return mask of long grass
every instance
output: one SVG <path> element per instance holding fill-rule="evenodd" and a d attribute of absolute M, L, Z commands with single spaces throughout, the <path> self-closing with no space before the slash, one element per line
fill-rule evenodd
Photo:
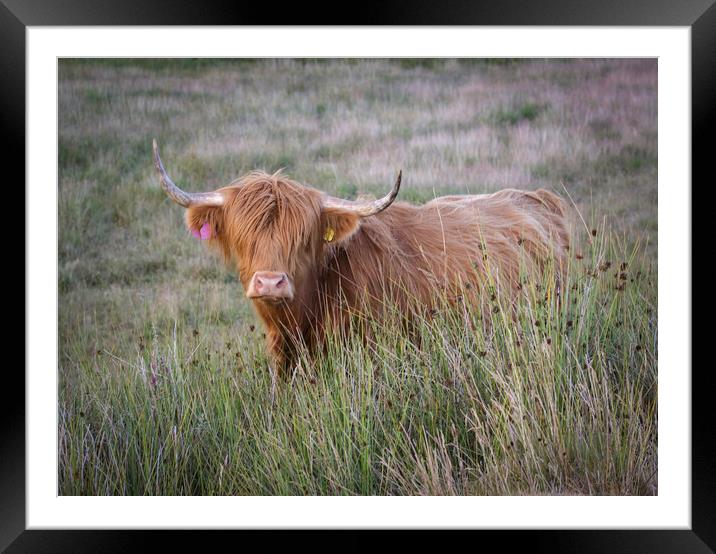
<path fill-rule="evenodd" d="M 445 307 L 419 317 L 408 337 L 398 316 L 370 322 L 372 340 L 366 341 L 362 324 L 347 334 L 327 336 L 327 355 L 303 355 L 289 383 L 276 379 L 270 370 L 259 339 L 238 337 L 221 345 L 175 320 L 169 329 L 152 328 L 151 339 L 121 346 L 135 355 L 125 358 L 102 350 L 62 374 L 60 397 L 60 484 L 63 494 L 241 495 L 400 494 L 654 494 L 656 490 L 656 292 L 651 268 L 644 262 L 639 249 L 615 251 L 602 230 L 557 289 L 550 279 L 525 279 L 517 304 L 506 306 L 497 298 L 487 314 L 469 305 Z"/>
<path fill-rule="evenodd" d="M 58 426 L 59 493 L 65 495 L 418 495 L 593 494 L 648 495 L 657 494 L 657 288 L 655 228 L 655 63 L 627 61 L 513 62 L 498 64 L 475 61 L 386 61 L 137 62 L 117 61 L 60 62 L 60 348 Z M 246 169 L 287 167 L 292 176 L 346 197 L 384 188 L 402 155 L 407 198 L 419 203 L 441 193 L 490 191 L 505 186 L 546 186 L 574 199 L 577 216 L 567 278 L 558 286 L 547 275 L 525 278 L 514 306 L 496 295 L 485 310 L 444 301 L 444 307 L 418 315 L 407 332 L 401 314 L 389 314 L 382 321 L 358 320 L 348 334 L 326 336 L 326 353 L 302 356 L 290 380 L 275 379 L 266 359 L 262 333 L 234 275 L 201 249 L 181 228 L 180 211 L 165 200 L 151 173 L 151 137 L 165 134 L 167 162 L 180 183 L 201 183 L 189 189 L 218 187 Z"/>

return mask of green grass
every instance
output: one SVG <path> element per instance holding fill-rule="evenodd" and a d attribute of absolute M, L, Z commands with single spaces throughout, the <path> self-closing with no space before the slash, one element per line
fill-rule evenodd
<path fill-rule="evenodd" d="M 524 121 L 530 122 L 536 119 L 540 114 L 546 110 L 546 107 L 532 102 L 528 102 L 507 108 L 502 108 L 495 112 L 493 119 L 496 125 L 500 126 L 509 125 L 515 125 Z"/>
<path fill-rule="evenodd" d="M 244 495 L 267 494 L 657 494 L 656 62 L 609 60 L 409 60 L 61 60 L 59 67 L 59 493 L 67 495 L 141 494 Z M 487 315 L 475 309 L 442 309 L 418 318 L 410 341 L 397 321 L 362 322 L 347 336 L 328 337 L 329 353 L 312 358 L 304 354 L 290 382 L 274 382 L 265 355 L 261 329 L 232 270 L 224 267 L 183 230 L 181 210 L 165 198 L 156 181 L 151 161 L 151 138 L 158 137 L 169 173 L 188 190 L 216 189 L 250 169 L 286 167 L 292 177 L 346 198 L 384 192 L 402 167 L 405 182 L 400 197 L 420 204 L 437 195 L 545 186 L 572 198 L 585 221 L 575 214 L 571 268 L 558 302 L 548 280 L 529 279 L 514 310 L 495 302 Z M 371 325 L 375 342 L 365 342 L 360 325 Z"/>

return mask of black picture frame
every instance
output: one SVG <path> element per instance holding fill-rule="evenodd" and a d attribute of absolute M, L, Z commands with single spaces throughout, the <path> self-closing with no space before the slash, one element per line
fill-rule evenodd
<path fill-rule="evenodd" d="M 689 0 L 685 1 L 603 0 L 599 2 L 556 0 L 526 3 L 515 0 L 484 3 L 451 0 L 447 2 L 363 5 L 349 24 L 430 25 L 531 25 L 690 26 L 692 41 L 692 196 L 697 182 L 704 188 L 713 181 L 709 168 L 713 156 L 709 140 L 716 114 L 716 7 L 713 0 Z M 316 24 L 316 14 L 303 4 L 279 10 L 262 3 L 247 6 L 226 2 L 168 2 L 160 0 L 125 0 L 120 3 L 107 0 L 0 0 L 0 75 L 4 76 L 0 92 L 0 120 L 6 143 L 3 154 L 5 168 L 13 168 L 11 182 L 25 182 L 25 32 L 27 26 L 106 25 L 189 25 Z M 692 524 L 690 530 L 609 530 L 479 531 L 480 535 L 466 540 L 479 542 L 480 548 L 512 549 L 519 546 L 539 551 L 602 552 L 706 552 L 716 550 L 716 449 L 712 440 L 713 421 L 711 364 L 692 364 L 693 368 L 668 368 L 673 371 L 691 371 L 692 395 Z M 15 364 L 6 362 L 4 376 L 5 397 L 0 406 L 0 548 L 12 552 L 104 552 L 144 550 L 155 540 L 164 550 L 179 544 L 183 550 L 208 541 L 225 540 L 227 532 L 201 532 L 133 531 L 25 530 L 25 379 Z M 349 540 L 322 536 L 320 542 L 309 532 L 279 532 L 279 538 L 299 544 L 305 540 L 317 545 L 340 541 L 356 551 L 385 538 L 382 532 L 355 533 Z M 264 537 L 265 531 L 254 531 L 251 539 L 272 549 L 277 545 L 276 537 Z M 327 24 L 349 23 L 336 13 L 321 11 Z M 425 545 L 425 536 L 419 532 L 407 539 Z M 14 187 L 25 210 L 23 188 Z M 14 242 L 25 260 L 25 243 Z M 27 296 L 27 275 L 23 269 L 23 289 Z M 707 332 L 692 325 L 695 336 Z M 440 536 L 442 548 L 446 548 L 445 536 Z M 694 241 L 703 240 L 692 231 Z M 705 284 L 695 290 L 708 290 Z"/>

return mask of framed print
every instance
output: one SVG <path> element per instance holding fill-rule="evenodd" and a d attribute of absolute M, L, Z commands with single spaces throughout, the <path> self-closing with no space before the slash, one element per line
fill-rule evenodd
<path fill-rule="evenodd" d="M 40 3 L 2 6 L 3 119 L 13 139 L 7 153 L 25 183 L 26 376 L 5 408 L 1 544 L 12 551 L 128 548 L 139 529 L 475 529 L 497 544 L 543 544 L 545 550 L 708 551 L 714 544 L 713 448 L 709 444 L 708 373 L 691 364 L 691 180 L 705 177 L 705 132 L 712 120 L 715 7 L 688 3 L 681 12 L 632 7 L 620 22 L 604 7 L 567 18 L 557 2 L 541 14 L 523 12 L 510 16 L 464 7 L 423 20 L 386 14 L 386 27 L 303 27 L 213 26 L 224 13 L 187 4 L 168 17 L 153 3 L 119 9 L 58 11 Z M 525 23 L 565 27 L 509 27 Z"/>

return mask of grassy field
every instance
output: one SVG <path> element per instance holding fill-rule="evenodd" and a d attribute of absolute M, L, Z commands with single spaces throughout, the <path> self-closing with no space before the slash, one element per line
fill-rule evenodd
<path fill-rule="evenodd" d="M 404 60 L 60 60 L 59 65 L 59 403 L 58 407 L 59 493 L 64 495 L 591 494 L 651 495 L 657 493 L 657 241 L 657 60 Z M 548 188 L 574 201 L 574 239 L 570 276 L 560 303 L 537 281 L 525 285 L 514 322 L 495 304 L 490 327 L 476 310 L 446 308 L 419 322 L 420 346 L 406 340 L 390 321 L 380 322 L 375 346 L 346 336 L 330 339 L 331 355 L 302 361 L 293 381 L 275 383 L 267 367 L 261 328 L 234 273 L 185 231 L 181 210 L 160 190 L 151 160 L 151 138 L 157 137 L 170 175 L 188 191 L 212 190 L 253 169 L 283 169 L 292 178 L 345 198 L 388 191 L 398 169 L 403 168 L 402 199 L 420 203 L 446 193 L 484 193 L 507 187 Z"/>

